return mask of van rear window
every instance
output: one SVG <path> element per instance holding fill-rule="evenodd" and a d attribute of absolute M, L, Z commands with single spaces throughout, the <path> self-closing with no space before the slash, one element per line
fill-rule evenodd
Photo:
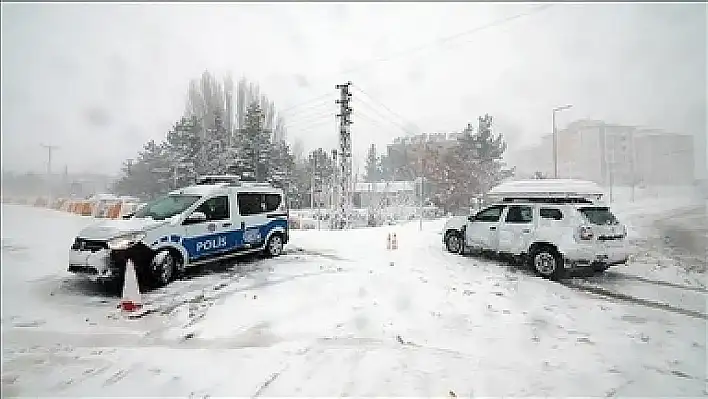
<path fill-rule="evenodd" d="M 618 220 L 608 207 L 583 207 L 579 209 L 579 210 L 584 217 L 591 223 L 595 225 L 612 225 L 620 223 Z"/>

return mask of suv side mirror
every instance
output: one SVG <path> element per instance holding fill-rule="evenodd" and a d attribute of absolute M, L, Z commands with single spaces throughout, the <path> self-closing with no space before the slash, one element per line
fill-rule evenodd
<path fill-rule="evenodd" d="M 183 224 L 187 225 L 190 224 L 195 224 L 204 222 L 208 221 L 205 213 L 199 211 L 195 211 L 186 218 Z"/>

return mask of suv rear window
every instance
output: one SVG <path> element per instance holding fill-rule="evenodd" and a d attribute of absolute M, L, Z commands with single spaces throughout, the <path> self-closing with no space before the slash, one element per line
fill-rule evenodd
<path fill-rule="evenodd" d="M 619 222 L 613 213 L 609 209 L 608 207 L 584 207 L 579 209 L 582 215 L 591 223 L 595 225 L 609 225 L 618 224 Z"/>

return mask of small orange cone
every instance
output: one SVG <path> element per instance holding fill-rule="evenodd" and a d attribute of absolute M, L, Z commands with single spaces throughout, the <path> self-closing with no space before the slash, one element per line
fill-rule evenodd
<path fill-rule="evenodd" d="M 393 250 L 397 250 L 398 246 L 396 233 L 393 233 L 391 243 L 391 249 Z"/>
<path fill-rule="evenodd" d="M 139 311 L 142 307 L 141 296 L 137 279 L 137 277 L 133 261 L 129 258 L 126 263 L 124 282 L 122 298 L 120 305 L 122 311 L 129 312 Z"/>

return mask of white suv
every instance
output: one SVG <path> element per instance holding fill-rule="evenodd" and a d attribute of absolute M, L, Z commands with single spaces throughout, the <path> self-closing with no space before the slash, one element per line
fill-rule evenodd
<path fill-rule="evenodd" d="M 443 232 L 443 241 L 448 251 L 463 254 L 470 250 L 487 251 L 502 255 L 510 255 L 525 259 L 538 274 L 546 278 L 557 279 L 562 278 L 568 268 L 589 267 L 596 271 L 603 271 L 613 265 L 626 263 L 629 255 L 626 226 L 619 222 L 608 206 L 576 198 L 506 198 L 504 202 L 486 207 L 466 219 L 453 218 L 447 222 Z"/>

